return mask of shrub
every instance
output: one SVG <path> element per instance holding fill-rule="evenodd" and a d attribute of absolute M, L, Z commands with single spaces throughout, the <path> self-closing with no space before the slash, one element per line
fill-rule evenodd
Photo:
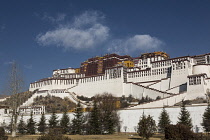
<path fill-rule="evenodd" d="M 150 116 L 145 116 L 144 113 L 139 121 L 138 126 L 138 132 L 139 136 L 143 136 L 141 137 L 148 139 L 156 132 L 156 127 L 155 122 L 151 116 L 149 115 Z"/>
<path fill-rule="evenodd" d="M 139 104 L 141 104 L 149 102 L 154 101 L 153 99 L 147 96 L 146 97 L 142 97 L 139 101 Z"/>
<path fill-rule="evenodd" d="M 71 139 L 67 137 L 62 135 L 63 131 L 62 133 L 62 128 L 51 128 L 50 130 L 49 128 L 49 133 L 46 135 L 42 135 L 42 136 L 37 139 L 39 140 L 71 140 Z"/>
<path fill-rule="evenodd" d="M 8 136 L 5 136 L 5 131 L 3 127 L 0 127 L 0 140 L 7 140 L 8 138 Z"/>
<path fill-rule="evenodd" d="M 191 129 L 193 127 L 192 124 L 192 119 L 191 119 L 189 111 L 187 110 L 185 106 L 187 101 L 182 101 L 181 111 L 180 111 L 178 119 L 178 124 L 182 124 L 187 126 Z"/>
<path fill-rule="evenodd" d="M 210 132 L 210 105 L 208 102 L 208 105 L 203 115 L 203 120 L 201 125 L 202 125 L 205 131 L 206 132 Z"/>
<path fill-rule="evenodd" d="M 48 134 L 46 135 L 41 136 L 36 140 L 71 140 L 71 139 L 67 137 L 62 135 L 52 136 Z"/>
<path fill-rule="evenodd" d="M 190 130 L 190 127 L 182 124 L 178 124 L 176 125 L 169 125 L 165 127 L 165 139 L 174 140 L 197 140 L 200 138 L 197 135 Z"/>
<path fill-rule="evenodd" d="M 55 127 L 57 128 L 51 128 L 49 129 L 49 133 L 47 134 L 54 136 L 58 135 L 62 135 L 63 133 L 63 129 L 59 127 Z"/>
<path fill-rule="evenodd" d="M 160 100 L 161 98 L 161 96 L 157 96 L 156 99 L 156 100 Z"/>
<path fill-rule="evenodd" d="M 159 132 L 164 133 L 165 133 L 165 127 L 171 123 L 168 112 L 165 110 L 165 109 L 164 107 L 159 117 L 159 121 L 158 125 L 159 129 Z"/>

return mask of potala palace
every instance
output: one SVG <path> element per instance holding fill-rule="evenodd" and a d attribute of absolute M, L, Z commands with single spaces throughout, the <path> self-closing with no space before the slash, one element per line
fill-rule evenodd
<path fill-rule="evenodd" d="M 146 107 L 157 107 L 165 105 L 172 105 L 183 100 L 190 100 L 199 97 L 205 97 L 208 92 L 210 92 L 210 53 L 193 56 L 186 56 L 174 58 L 170 58 L 169 55 L 163 52 L 154 52 L 152 53 L 146 53 L 136 58 L 133 58 L 127 55 L 123 56 L 115 54 L 110 54 L 99 57 L 91 58 L 81 64 L 80 68 L 76 68 L 58 69 L 53 71 L 52 77 L 42 79 L 30 84 L 30 91 L 36 90 L 37 94 L 51 93 L 59 96 L 58 94 L 65 96 L 65 94 L 73 93 L 76 95 L 82 95 L 87 97 L 91 97 L 97 94 L 106 92 L 111 93 L 118 97 L 131 95 L 137 98 L 145 97 L 147 96 L 155 100 L 158 96 L 162 98 L 161 100 L 143 106 Z M 137 108 L 141 108 L 142 104 L 134 107 Z"/>
<path fill-rule="evenodd" d="M 63 98 L 67 97 L 76 104 L 79 100 L 84 107 L 91 105 L 78 99 L 76 95 L 89 97 L 106 92 L 111 93 L 115 96 L 119 97 L 123 96 L 128 97 L 130 94 L 134 97 L 139 99 L 147 96 L 153 99 L 159 99 L 154 101 L 146 103 L 133 105 L 123 109 L 118 110 L 121 121 L 121 131 L 123 131 L 123 126 L 127 126 L 127 132 L 135 132 L 134 128 L 138 123 L 139 119 L 143 112 L 147 115 L 151 115 L 157 123 L 162 107 L 165 106 L 168 113 L 173 124 L 177 124 L 177 117 L 179 116 L 180 106 L 173 106 L 183 100 L 193 100 L 197 98 L 206 98 L 210 93 L 210 53 L 206 54 L 191 56 L 186 56 L 174 58 L 170 58 L 169 55 L 163 52 L 155 52 L 151 53 L 145 53 L 138 57 L 134 58 L 128 55 L 122 56 L 115 54 L 109 54 L 99 57 L 91 58 L 81 63 L 80 68 L 71 68 L 54 70 L 51 77 L 45 78 L 34 82 L 30 84 L 29 90 L 33 91 L 33 95 L 25 102 L 21 106 L 20 111 L 26 112 L 25 108 L 31 105 L 36 97 L 41 95 L 43 96 L 52 95 Z M 207 104 L 193 104 L 186 107 L 189 110 L 192 120 L 194 132 L 202 132 L 203 130 L 201 124 L 202 120 L 202 116 L 206 108 Z M 32 109 L 35 110 L 35 121 L 38 121 L 44 109 L 40 106 Z M 1 113 L 0 109 L 0 124 L 4 122 L 4 121 L 9 124 L 10 118 L 7 114 Z M 30 116 L 25 114 L 24 118 L 27 120 Z M 73 117 L 73 113 L 69 113 L 71 119 Z M 49 119 L 50 114 L 46 114 L 46 118 Z M 60 119 L 63 114 L 57 114 Z"/>

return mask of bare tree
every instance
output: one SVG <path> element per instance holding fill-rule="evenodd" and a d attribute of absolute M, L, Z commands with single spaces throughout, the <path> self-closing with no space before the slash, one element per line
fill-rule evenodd
<path fill-rule="evenodd" d="M 8 84 L 6 88 L 6 92 L 11 96 L 12 96 L 11 106 L 10 106 L 12 111 L 11 118 L 11 123 L 12 137 L 15 137 L 16 135 L 17 124 L 18 114 L 18 106 L 20 105 L 21 101 L 20 94 L 17 94 L 21 92 L 22 92 L 23 88 L 23 79 L 21 74 L 16 62 L 13 61 L 11 64 L 8 76 Z"/>

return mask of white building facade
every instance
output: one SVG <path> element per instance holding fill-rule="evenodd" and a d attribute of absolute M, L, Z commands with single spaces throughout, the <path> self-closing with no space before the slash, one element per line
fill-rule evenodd
<path fill-rule="evenodd" d="M 88 76 L 84 73 L 78 73 L 75 69 L 71 68 L 54 70 L 52 77 L 46 78 L 30 84 L 29 90 L 32 91 L 36 90 L 41 91 L 63 90 L 65 92 L 73 92 L 78 95 L 82 95 L 87 97 L 91 97 L 97 94 L 108 92 L 113 94 L 118 97 L 120 97 L 123 95 L 127 96 L 130 94 L 137 98 L 141 98 L 143 96 L 148 96 L 154 99 L 158 96 L 162 98 L 168 97 L 173 95 L 182 93 L 187 91 L 187 95 L 186 99 L 193 99 L 199 97 L 204 97 L 210 90 L 210 53 L 201 55 L 193 56 L 186 56 L 174 58 L 170 58 L 166 53 L 155 52 L 153 53 L 144 54 L 137 58 L 131 58 L 135 65 L 132 67 L 127 67 L 121 64 L 115 65 L 111 67 L 106 68 L 102 74 L 99 74 Z M 113 59 L 114 57 L 108 58 Z"/>
<path fill-rule="evenodd" d="M 199 98 L 206 98 L 206 95 L 210 95 L 210 53 L 201 55 L 191 56 L 186 56 L 174 58 L 170 58 L 166 53 L 158 52 L 143 54 L 140 57 L 132 58 L 128 56 L 110 55 L 102 57 L 92 58 L 82 64 L 81 69 L 75 69 L 71 68 L 54 70 L 52 76 L 52 77 L 42 79 L 38 81 L 31 83 L 29 90 L 36 92 L 21 106 L 30 106 L 35 98 L 40 95 L 44 96 L 53 95 L 63 98 L 67 97 L 74 102 L 78 102 L 77 95 L 89 97 L 106 92 L 111 93 L 117 97 L 133 95 L 133 97 L 140 98 L 147 96 L 155 100 L 159 96 L 161 99 L 148 103 L 133 106 L 123 110 L 119 110 L 122 128 L 127 125 L 128 129 L 128 132 L 135 132 L 134 128 L 137 124 L 143 112 L 147 115 L 153 116 L 157 124 L 159 115 L 163 106 L 167 106 L 166 109 L 168 111 L 173 124 L 176 124 L 178 115 L 180 111 L 180 107 L 174 107 L 175 104 L 183 100 L 189 100 Z M 193 122 L 193 130 L 196 132 L 203 132 L 201 125 L 203 112 L 206 110 L 206 105 L 187 106 L 187 108 L 190 112 Z M 88 106 L 88 105 L 82 102 L 83 106 Z M 87 72 L 90 64 L 90 72 Z M 37 120 L 41 115 L 37 115 Z M 100 67 L 103 63 L 104 67 Z M 109 63 L 113 64 L 110 67 Z M 97 67 L 97 69 L 93 68 Z"/>

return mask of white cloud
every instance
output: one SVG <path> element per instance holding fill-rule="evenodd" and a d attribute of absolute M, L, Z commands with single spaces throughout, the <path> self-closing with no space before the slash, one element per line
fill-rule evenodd
<path fill-rule="evenodd" d="M 44 13 L 44 16 L 42 18 L 43 20 L 47 20 L 53 23 L 59 23 L 59 22 L 64 20 L 66 16 L 66 14 L 60 13 L 58 13 L 55 17 L 48 15 L 50 14 Z"/>
<path fill-rule="evenodd" d="M 128 38 L 124 40 L 119 39 L 115 40 L 112 41 L 109 46 L 107 50 L 112 53 L 115 52 L 115 53 L 126 54 L 132 53 L 136 51 L 144 51 L 142 52 L 156 50 L 160 49 L 160 48 L 164 43 L 162 41 L 155 37 L 151 37 L 150 35 L 135 35 L 135 36 Z"/>
<path fill-rule="evenodd" d="M 81 15 L 77 17 L 74 18 L 73 22 L 66 25 L 60 25 L 57 29 L 49 31 L 43 34 L 39 34 L 37 37 L 37 42 L 42 45 L 45 46 L 49 46 L 53 45 L 67 49 L 73 48 L 78 50 L 96 47 L 96 45 L 100 45 L 99 44 L 104 42 L 109 36 L 109 28 L 101 23 L 100 20 L 104 17 L 98 16 L 100 15 L 96 12 L 86 12 Z"/>
<path fill-rule="evenodd" d="M 2 31 L 6 28 L 5 24 L 1 24 L 3 25 L 0 25 L 0 31 Z"/>
<path fill-rule="evenodd" d="M 63 47 L 66 49 L 72 48 L 77 49 L 91 48 L 96 46 L 97 44 L 101 43 L 107 39 L 109 29 L 106 27 L 100 24 L 97 24 L 92 27 L 88 29 L 84 30 L 73 28 L 64 27 L 51 31 L 46 32 L 48 33 L 38 35 L 37 38 L 38 42 L 44 46 L 53 45 L 60 46 L 58 47 Z"/>
<path fill-rule="evenodd" d="M 76 27 L 81 27 L 89 25 L 95 25 L 93 24 L 101 23 L 104 19 L 105 18 L 104 15 L 98 12 L 94 11 L 87 11 L 85 12 L 79 16 L 78 16 L 74 18 L 74 23 L 72 24 Z"/>
<path fill-rule="evenodd" d="M 6 65 L 10 65 L 15 63 L 14 59 L 13 61 L 9 61 L 3 63 Z"/>
<path fill-rule="evenodd" d="M 31 64 L 29 65 L 24 65 L 24 68 L 28 69 L 32 69 L 32 65 Z"/>
<path fill-rule="evenodd" d="M 55 46 L 63 48 L 66 50 L 70 49 L 81 50 L 85 49 L 86 50 L 90 48 L 100 47 L 104 42 L 109 45 L 105 48 L 108 52 L 112 53 L 127 54 L 131 54 L 136 51 L 140 51 L 142 52 L 159 50 L 164 43 L 156 37 L 153 37 L 148 34 L 144 35 L 135 35 L 129 38 L 123 39 L 111 39 L 109 34 L 110 30 L 107 26 L 103 24 L 105 16 L 99 12 L 95 11 L 87 11 L 79 15 L 74 17 L 71 21 L 66 24 L 57 24 L 57 28 L 53 29 L 41 34 L 37 35 L 36 39 L 39 44 L 43 46 Z M 66 14 L 61 14 L 54 18 L 45 14 L 45 19 L 58 23 L 65 20 Z"/>

